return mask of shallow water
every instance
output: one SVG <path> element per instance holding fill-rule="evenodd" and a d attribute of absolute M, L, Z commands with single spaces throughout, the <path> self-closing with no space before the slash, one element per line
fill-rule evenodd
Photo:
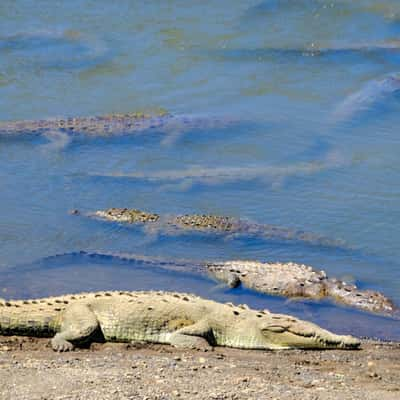
<path fill-rule="evenodd" d="M 75 0 L 61 4 L 50 1 L 4 0 L 0 5 L 0 120 L 36 119 L 54 116 L 92 115 L 164 108 L 175 114 L 218 115 L 235 116 L 241 123 L 226 127 L 200 129 L 168 135 L 147 134 L 111 139 L 78 139 L 66 144 L 50 143 L 44 138 L 0 139 L 0 273 L 11 270 L 0 286 L 17 295 L 27 296 L 35 282 L 40 282 L 34 295 L 116 286 L 132 282 L 119 265 L 111 273 L 84 260 L 70 260 L 69 272 L 53 276 L 33 269 L 29 276 L 18 266 L 55 254 L 81 250 L 105 250 L 196 259 L 253 259 L 304 262 L 365 287 L 381 290 L 400 304 L 399 187 L 400 170 L 398 129 L 400 104 L 397 92 L 371 83 L 400 70 L 400 5 L 398 1 L 294 0 L 185 2 L 181 1 L 157 2 Z M 228 240 L 205 235 L 170 237 L 68 215 L 70 208 L 87 211 L 114 206 L 138 208 L 165 214 L 210 213 L 226 215 L 302 230 L 346 242 L 353 251 L 240 238 Z M 307 304 L 307 312 L 299 308 L 296 315 L 316 319 L 326 326 L 340 327 L 340 320 L 353 320 L 361 335 L 398 337 L 393 322 L 384 334 L 373 329 L 377 319 L 358 312 L 347 318 L 339 308 Z M 174 289 L 179 277 L 169 278 L 159 272 L 137 278 L 132 287 Z M 224 290 L 209 294 L 208 283 L 199 280 L 187 282 L 187 289 L 222 300 L 226 298 Z M 352 104 L 352 96 L 367 87 L 368 98 L 376 96 L 376 100 Z M 249 297 L 249 303 L 274 307 L 276 299 L 257 297 L 257 303 Z M 335 110 L 348 107 L 345 118 L 336 118 Z M 295 312 L 285 303 L 280 301 L 279 312 Z M 231 292 L 229 299 L 242 302 L 241 294 Z"/>

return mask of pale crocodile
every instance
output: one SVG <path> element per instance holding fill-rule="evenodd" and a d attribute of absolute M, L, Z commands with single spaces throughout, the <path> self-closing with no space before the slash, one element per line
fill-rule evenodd
<path fill-rule="evenodd" d="M 357 286 L 335 278 L 329 278 L 323 270 L 317 270 L 308 265 L 293 263 L 265 263 L 253 261 L 229 261 L 225 262 L 206 263 L 207 272 L 228 284 L 237 284 L 241 283 L 250 288 L 259 292 L 290 297 L 318 299 L 329 298 L 339 303 L 366 311 L 388 316 L 399 316 L 399 310 L 391 300 L 379 292 L 371 290 L 360 290 Z"/>
<path fill-rule="evenodd" d="M 116 113 L 99 116 L 67 118 L 58 118 L 38 120 L 16 121 L 6 121 L 0 122 L 0 137 L 16 137 L 26 135 L 30 136 L 45 135 L 51 138 L 55 136 L 66 135 L 70 137 L 81 135 L 87 136 L 104 137 L 109 137 L 151 131 L 173 134 L 175 135 L 183 132 L 200 129 L 206 130 L 216 128 L 222 128 L 239 121 L 233 118 L 225 117 L 201 115 L 174 115 L 169 113 L 162 109 L 161 111 L 153 113 L 133 112 L 120 114 Z"/>
<path fill-rule="evenodd" d="M 245 306 L 218 303 L 188 294 L 161 292 L 95 292 L 32 300 L 8 301 L 0 300 L 0 335 L 20 335 L 52 337 L 51 343 L 54 350 L 59 351 L 72 350 L 76 344 L 93 340 L 97 336 L 106 341 L 125 342 L 144 342 L 168 344 L 181 347 L 207 348 L 211 346 L 223 346 L 247 349 L 290 349 L 295 348 L 328 349 L 357 349 L 360 345 L 360 341 L 353 337 L 334 334 L 314 324 L 294 318 L 288 315 L 272 314 L 267 311 L 252 310 Z"/>
<path fill-rule="evenodd" d="M 121 208 L 111 208 L 104 210 L 99 210 L 85 215 L 90 217 L 108 221 L 133 225 L 145 225 L 148 231 L 159 231 L 176 235 L 188 232 L 206 232 L 229 236 L 240 236 L 245 235 L 259 238 L 267 240 L 277 240 L 291 242 L 301 242 L 311 245 L 342 248 L 349 248 L 343 241 L 330 239 L 316 234 L 274 225 L 252 223 L 248 221 L 226 216 L 189 214 L 191 215 L 163 216 L 157 214 L 135 209 Z M 80 214 L 79 210 L 73 210 L 72 214 Z"/>
<path fill-rule="evenodd" d="M 377 314 L 396 318 L 400 318 L 399 308 L 387 297 L 381 293 L 373 290 L 361 290 L 354 284 L 347 283 L 342 280 L 327 276 L 326 272 L 307 265 L 290 262 L 285 263 L 236 260 L 232 261 L 200 261 L 169 259 L 162 257 L 146 256 L 128 253 L 102 252 L 82 252 L 61 255 L 77 255 L 90 258 L 104 258 L 110 261 L 121 260 L 130 261 L 140 265 L 184 273 L 209 276 L 233 288 L 244 286 L 261 293 L 291 298 L 320 300 L 327 299 L 350 307 Z M 47 263 L 51 263 L 53 259 L 60 256 L 47 257 Z"/>

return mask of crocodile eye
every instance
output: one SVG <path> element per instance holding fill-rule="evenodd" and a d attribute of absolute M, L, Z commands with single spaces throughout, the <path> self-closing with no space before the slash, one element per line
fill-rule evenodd
<path fill-rule="evenodd" d="M 272 325 L 265 327 L 262 329 L 262 333 L 267 334 L 272 332 L 275 333 L 281 333 L 286 331 L 287 330 L 283 327 L 279 325 Z"/>

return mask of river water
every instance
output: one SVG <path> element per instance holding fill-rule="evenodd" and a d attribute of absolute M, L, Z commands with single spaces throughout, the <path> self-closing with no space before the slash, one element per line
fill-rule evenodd
<path fill-rule="evenodd" d="M 41 259 L 53 255 L 81 251 L 112 251 L 197 260 L 248 259 L 304 262 L 362 287 L 380 290 L 400 305 L 399 225 L 400 221 L 399 97 L 400 47 L 400 3 L 396 1 L 307 0 L 137 1 L 72 0 L 68 2 L 37 0 L 3 0 L 0 4 L 0 120 L 37 119 L 58 116 L 81 116 L 165 109 L 174 114 L 233 117 L 238 123 L 216 127 L 205 124 L 196 130 L 103 139 L 75 139 L 68 143 L 50 142 L 45 138 L 0 138 L 0 288 L 2 297 L 41 296 L 70 291 L 121 288 L 187 290 L 211 297 L 294 314 L 338 331 L 400 340 L 399 322 L 355 312 L 326 303 L 288 302 L 282 299 L 222 288 L 205 279 L 140 269 L 136 264 L 110 260 L 93 260 L 80 255 Z M 110 207 L 132 207 L 165 214 L 202 213 L 221 214 L 305 231 L 344 241 L 350 250 L 242 238 L 228 239 L 205 235 L 179 237 L 150 233 L 68 215 L 68 209 L 88 211 Z"/>

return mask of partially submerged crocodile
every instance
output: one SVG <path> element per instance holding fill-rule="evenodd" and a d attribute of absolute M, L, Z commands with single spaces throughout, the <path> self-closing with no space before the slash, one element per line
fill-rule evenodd
<path fill-rule="evenodd" d="M 66 118 L 59 118 L 38 120 L 16 121 L 6 121 L 0 122 L 0 136 L 14 137 L 24 135 L 46 135 L 50 137 L 61 135 L 75 136 L 77 135 L 106 137 L 123 135 L 149 131 L 153 131 L 176 134 L 184 131 L 188 131 L 198 129 L 209 129 L 228 126 L 235 121 L 227 117 L 192 115 L 174 115 L 169 113 L 162 109 L 161 111 L 151 114 L 140 112 L 134 112 L 121 114 L 115 113 L 101 116 Z"/>
<path fill-rule="evenodd" d="M 184 260 L 172 260 L 159 257 L 152 257 L 126 253 L 100 252 L 92 253 L 82 251 L 74 254 L 91 258 L 102 258 L 129 261 L 148 266 L 173 271 L 198 275 L 205 275 L 222 282 L 233 288 L 242 285 L 264 294 L 281 296 L 292 298 L 313 299 L 317 300 L 328 299 L 344 305 L 365 311 L 391 317 L 400 317 L 399 310 L 391 300 L 379 292 L 371 290 L 360 290 L 357 286 L 332 277 L 328 277 L 325 271 L 316 269 L 307 265 L 290 262 L 286 263 L 272 262 L 245 261 L 241 260 L 214 262 L 204 262 Z M 48 259 L 50 263 L 52 258 L 57 256 L 53 256 Z"/>
<path fill-rule="evenodd" d="M 162 343 L 182 347 L 206 348 L 210 346 L 223 346 L 247 349 L 288 349 L 295 348 L 330 349 L 357 349 L 360 345 L 360 341 L 353 337 L 334 334 L 315 325 L 286 315 L 272 314 L 267 311 L 252 310 L 245 306 L 218 303 L 188 294 L 161 292 L 96 292 L 33 300 L 6 301 L 0 299 L 0 335 L 22 335 L 52 337 L 51 343 L 54 350 L 59 351 L 72 350 L 76 344 L 91 340 L 97 335 L 106 341 Z"/>
<path fill-rule="evenodd" d="M 237 285 L 241 283 L 254 290 L 264 293 L 292 297 L 318 299 L 329 298 L 337 302 L 366 311 L 389 316 L 397 315 L 398 309 L 390 299 L 378 292 L 370 290 L 359 290 L 356 285 L 347 283 L 335 278 L 329 278 L 323 270 L 316 270 L 309 266 L 302 264 L 290 263 L 264 263 L 252 261 L 229 261 L 208 263 L 206 267 L 209 274 L 231 285 Z"/>
<path fill-rule="evenodd" d="M 151 230 L 161 230 L 166 233 L 179 234 L 187 232 L 206 232 L 232 236 L 239 235 L 247 235 L 269 240 L 279 240 L 295 242 L 301 242 L 313 245 L 344 248 L 346 247 L 342 241 L 338 240 L 334 240 L 315 234 L 293 229 L 273 225 L 252 223 L 247 221 L 227 216 L 209 215 L 199 215 L 195 214 L 172 216 L 162 216 L 158 214 L 135 209 L 121 208 L 111 208 L 104 210 L 100 210 L 86 214 L 87 216 L 108 221 L 136 225 L 144 225 Z M 72 214 L 79 214 L 79 210 L 73 210 Z"/>

